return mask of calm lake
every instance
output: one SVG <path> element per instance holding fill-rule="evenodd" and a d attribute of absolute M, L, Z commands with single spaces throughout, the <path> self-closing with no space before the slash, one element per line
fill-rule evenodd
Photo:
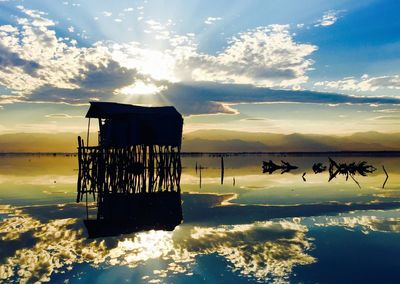
<path fill-rule="evenodd" d="M 86 213 L 84 204 L 76 204 L 77 158 L 72 156 L 0 156 L 0 282 L 13 283 L 51 282 L 56 283 L 293 283 L 395 283 L 400 269 L 400 157 L 331 156 L 336 162 L 345 163 L 366 161 L 377 169 L 365 177 L 355 173 L 354 178 L 338 175 L 329 182 L 328 170 L 315 174 L 312 169 L 313 163 L 321 163 L 329 168 L 328 156 L 322 155 L 307 156 L 299 155 L 254 155 L 224 156 L 224 179 L 221 185 L 221 158 L 208 155 L 182 157 L 183 170 L 181 182 L 184 222 L 173 231 L 149 231 L 115 237 L 88 239 L 83 223 Z M 282 159 L 299 168 L 282 174 L 280 169 L 270 174 L 262 172 L 262 162 L 270 160 L 280 165 Z M 389 176 L 384 187 L 386 176 L 383 164 Z"/>

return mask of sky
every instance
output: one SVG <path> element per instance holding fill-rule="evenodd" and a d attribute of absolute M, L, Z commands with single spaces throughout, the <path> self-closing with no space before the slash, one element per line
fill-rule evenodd
<path fill-rule="evenodd" d="M 110 101 L 153 106 L 173 105 L 185 116 L 184 132 L 206 129 L 223 129 L 256 132 L 346 135 L 356 132 L 376 131 L 388 133 L 398 132 L 400 115 L 400 2 L 393 0 L 336 1 L 296 0 L 263 0 L 123 1 L 58 1 L 54 0 L 28 1 L 0 0 L 0 134 L 26 132 L 83 132 L 86 127 L 85 115 L 89 101 Z"/>

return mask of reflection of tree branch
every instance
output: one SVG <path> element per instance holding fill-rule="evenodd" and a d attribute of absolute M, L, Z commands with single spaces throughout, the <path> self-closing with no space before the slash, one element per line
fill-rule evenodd
<path fill-rule="evenodd" d="M 358 186 L 360 188 L 361 190 L 361 188 L 360 184 L 356 181 L 352 174 L 348 175 L 351 177 Z"/>
<path fill-rule="evenodd" d="M 384 165 L 382 165 L 383 171 L 385 172 L 386 176 L 386 178 L 382 186 L 382 189 L 384 189 L 384 188 L 389 176 L 388 175 L 387 171 L 385 169 Z"/>

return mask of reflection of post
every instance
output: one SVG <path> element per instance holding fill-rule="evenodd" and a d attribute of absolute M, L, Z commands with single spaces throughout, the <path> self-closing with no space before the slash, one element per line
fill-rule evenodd
<path fill-rule="evenodd" d="M 81 199 L 81 181 L 82 177 L 81 173 L 82 169 L 82 153 L 81 142 L 81 138 L 82 137 L 78 136 L 78 173 L 77 190 L 77 201 L 78 203 Z"/>
<path fill-rule="evenodd" d="M 196 160 L 195 169 L 196 174 L 197 176 L 198 166 L 197 162 Z"/>
<path fill-rule="evenodd" d="M 202 173 L 201 169 L 202 171 L 202 167 L 200 164 L 199 171 L 200 181 L 199 185 L 200 189 L 202 185 Z"/>
<path fill-rule="evenodd" d="M 154 150 L 153 145 L 149 145 L 149 151 L 148 168 L 148 174 L 149 178 L 148 185 L 148 192 L 152 192 L 153 191 L 154 177 Z"/>
<path fill-rule="evenodd" d="M 233 177 L 233 185 L 234 187 L 236 182 L 235 181 L 235 177 Z"/>
<path fill-rule="evenodd" d="M 147 146 L 143 144 L 141 147 L 142 155 L 142 164 L 144 168 L 144 170 L 142 178 L 142 193 L 145 193 L 146 191 L 146 181 L 147 159 Z"/>
<path fill-rule="evenodd" d="M 222 155 L 221 157 L 221 185 L 223 185 L 224 177 L 224 160 Z"/>
<path fill-rule="evenodd" d="M 386 178 L 382 186 L 382 189 L 384 189 L 384 188 L 389 176 L 388 175 L 386 170 L 384 166 L 382 166 L 384 173 L 385 171 Z"/>

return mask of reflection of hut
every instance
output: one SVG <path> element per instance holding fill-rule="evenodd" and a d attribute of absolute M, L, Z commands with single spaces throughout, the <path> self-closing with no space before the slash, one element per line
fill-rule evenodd
<path fill-rule="evenodd" d="M 85 146 L 83 140 L 78 136 L 78 148 L 79 170 L 77 192 L 77 201 L 87 200 L 88 194 L 93 196 L 97 203 L 97 218 L 93 220 L 84 220 L 90 235 L 105 235 L 123 232 L 128 232 L 145 228 L 173 228 L 182 221 L 180 190 L 180 182 L 181 168 L 180 151 L 182 136 L 183 119 L 174 107 L 145 107 L 122 104 L 101 102 L 92 102 L 86 116 L 89 120 L 96 117 L 99 121 L 99 141 L 98 146 Z"/>

